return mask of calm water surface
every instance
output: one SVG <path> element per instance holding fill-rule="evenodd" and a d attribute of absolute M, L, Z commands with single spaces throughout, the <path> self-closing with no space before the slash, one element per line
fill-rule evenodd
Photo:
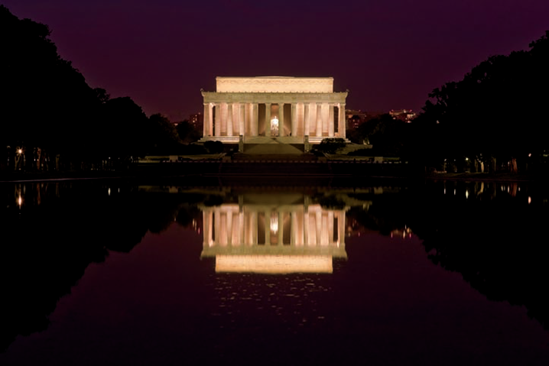
<path fill-rule="evenodd" d="M 549 215 L 547 192 L 533 185 L 482 183 L 431 183 L 419 186 L 342 188 L 312 187 L 218 187 L 141 186 L 118 183 L 75 183 L 8 184 L 0 185 L 2 305 L 0 336 L 0 365 L 100 365 L 261 364 L 460 365 L 549 365 L 549 301 L 545 299 L 549 274 L 546 231 Z"/>

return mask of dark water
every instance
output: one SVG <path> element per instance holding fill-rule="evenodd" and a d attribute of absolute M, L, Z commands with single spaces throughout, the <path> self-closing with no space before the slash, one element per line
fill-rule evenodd
<path fill-rule="evenodd" d="M 432 183 L 413 186 L 339 187 L 218 187 L 141 186 L 119 183 L 49 183 L 0 185 L 1 240 L 1 296 L 0 365 L 145 365 L 216 364 L 513 365 L 547 365 L 549 361 L 549 275 L 547 233 L 549 210 L 546 191 L 532 184 Z"/>

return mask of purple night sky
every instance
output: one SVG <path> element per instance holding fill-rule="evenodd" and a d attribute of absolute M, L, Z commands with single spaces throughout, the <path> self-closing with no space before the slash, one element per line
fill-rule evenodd
<path fill-rule="evenodd" d="M 530 42 L 540 38 L 549 27 L 549 0 L 389 0 L 385 1 L 351 0 L 330 1 L 284 0 L 265 2 L 254 0 L 204 0 L 192 2 L 184 0 L 79 0 L 0 0 L 14 15 L 47 24 L 53 32 L 51 38 L 56 44 L 62 57 L 69 60 L 82 72 L 90 86 L 106 88 L 112 97 L 131 96 L 148 114 L 163 113 L 175 121 L 187 118 L 189 114 L 203 111 L 200 89 L 214 91 L 216 76 L 334 76 L 336 91 L 350 90 L 346 108 L 374 111 L 409 108 L 419 111 L 430 91 L 446 82 L 459 79 L 474 66 L 492 55 L 527 49 Z"/>

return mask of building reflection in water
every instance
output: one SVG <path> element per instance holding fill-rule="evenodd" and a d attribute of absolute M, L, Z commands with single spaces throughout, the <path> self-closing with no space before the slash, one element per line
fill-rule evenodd
<path fill-rule="evenodd" d="M 333 273 L 333 258 L 346 258 L 345 245 L 345 212 L 347 207 L 339 209 L 327 209 L 316 203 L 311 203 L 310 197 L 296 193 L 257 194 L 242 194 L 238 196 L 238 204 L 234 203 L 213 207 L 199 206 L 203 213 L 203 246 L 202 257 L 215 257 L 216 272 L 290 273 L 295 272 Z"/>

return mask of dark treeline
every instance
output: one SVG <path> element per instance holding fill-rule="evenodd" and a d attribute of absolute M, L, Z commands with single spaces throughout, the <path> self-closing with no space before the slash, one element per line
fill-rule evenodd
<path fill-rule="evenodd" d="M 401 156 L 405 161 L 409 159 L 409 152 L 410 146 L 414 143 L 411 138 L 413 125 L 399 119 L 395 119 L 389 114 L 383 114 L 381 115 L 374 115 L 366 119 L 356 130 L 350 131 L 348 136 L 351 141 L 358 143 L 363 143 L 374 146 L 370 149 L 358 150 L 354 153 L 350 153 L 350 155 L 388 156 Z"/>
<path fill-rule="evenodd" d="M 49 38 L 51 31 L 47 26 L 28 19 L 20 19 L 0 4 L 0 48 L 2 56 L 0 60 L 0 96 L 2 103 L 0 118 L 0 168 L 32 170 L 93 169 L 122 166 L 133 158 L 147 154 L 161 154 L 171 149 L 183 148 L 182 139 L 189 141 L 197 136 L 189 122 L 180 123 L 181 138 L 172 123 L 165 117 L 159 114 L 147 117 L 139 106 L 129 97 L 111 98 L 105 89 L 91 88 L 86 82 L 84 76 L 67 61 L 61 58 L 54 43 Z"/>
<path fill-rule="evenodd" d="M 363 140 L 373 145 L 373 151 L 364 150 L 356 153 L 389 156 L 399 156 L 429 170 L 492 172 L 504 169 L 511 172 L 524 171 L 536 172 L 547 171 L 549 140 L 545 138 L 546 113 L 544 107 L 549 99 L 549 90 L 546 86 L 549 82 L 549 30 L 545 35 L 530 44 L 528 51 L 512 52 L 509 56 L 500 55 L 490 57 L 475 67 L 459 82 L 449 82 L 431 92 L 422 113 L 411 123 L 393 119 L 390 115 L 374 116 L 365 122 L 355 131 L 350 131 L 349 137 L 360 144 Z"/>
<path fill-rule="evenodd" d="M 423 113 L 414 122 L 416 133 L 414 138 L 421 149 L 417 150 L 418 157 L 428 165 L 435 167 L 446 159 L 448 169 L 464 169 L 477 170 L 481 168 L 474 161 L 484 161 L 484 166 L 492 171 L 500 168 L 502 163 L 510 162 L 509 171 L 537 169 L 543 162 L 549 148 L 549 141 L 544 137 L 546 114 L 543 108 L 549 98 L 549 91 L 546 86 L 549 82 L 549 30 L 545 35 L 530 44 L 528 51 L 513 52 L 507 56 L 500 55 L 491 57 L 474 68 L 459 82 L 450 82 L 435 90 L 428 96 L 432 99 L 427 101 Z"/>

